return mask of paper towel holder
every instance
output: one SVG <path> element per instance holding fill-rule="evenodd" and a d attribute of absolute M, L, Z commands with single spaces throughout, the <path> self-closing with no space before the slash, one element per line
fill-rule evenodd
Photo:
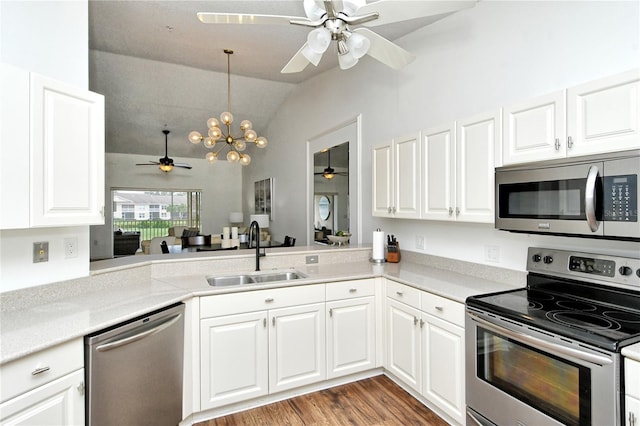
<path fill-rule="evenodd" d="M 372 251 L 372 257 L 368 260 L 373 263 L 380 264 L 387 262 L 387 261 L 384 255 L 384 249 L 383 251 L 383 255 L 381 259 L 374 259 L 373 256 L 374 253 Z M 378 228 L 377 227 L 376 232 L 380 232 L 381 230 L 382 229 Z M 375 245 L 375 240 L 374 242 L 374 247 Z M 375 252 L 375 247 L 373 251 Z"/>

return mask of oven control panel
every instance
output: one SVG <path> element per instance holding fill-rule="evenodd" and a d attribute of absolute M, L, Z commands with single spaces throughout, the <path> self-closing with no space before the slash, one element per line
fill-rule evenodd
<path fill-rule="evenodd" d="M 530 247 L 528 252 L 527 271 L 532 272 L 563 276 L 586 281 L 619 284 L 632 287 L 636 289 L 640 289 L 640 259 L 627 257 L 603 255 L 562 250 Z"/>
<path fill-rule="evenodd" d="M 614 261 L 601 259 L 597 259 L 579 256 L 570 256 L 568 267 L 570 271 L 575 271 L 587 274 L 599 275 L 609 277 L 614 277 L 616 270 L 616 264 Z"/>

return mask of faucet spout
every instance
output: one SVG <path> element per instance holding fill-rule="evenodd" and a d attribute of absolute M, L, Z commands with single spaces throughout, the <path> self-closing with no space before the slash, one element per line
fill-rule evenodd
<path fill-rule="evenodd" d="M 256 267 L 255 271 L 260 271 L 260 257 L 265 255 L 260 255 L 260 229 L 259 225 L 257 221 L 252 221 L 249 228 L 249 241 L 248 239 L 249 249 L 252 245 L 252 238 L 254 235 L 254 229 L 255 233 L 256 257 Z"/>

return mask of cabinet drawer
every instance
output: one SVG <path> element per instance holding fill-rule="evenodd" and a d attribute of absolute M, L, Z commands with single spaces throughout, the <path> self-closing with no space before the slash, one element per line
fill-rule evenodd
<path fill-rule="evenodd" d="M 421 291 L 413 287 L 398 283 L 393 281 L 387 280 L 387 296 L 395 300 L 399 301 L 420 310 L 420 295 Z"/>
<path fill-rule="evenodd" d="M 640 400 L 640 381 L 637 379 L 640 378 L 640 362 L 627 358 L 625 358 L 625 362 L 624 366 L 625 372 L 625 391 L 626 395 L 634 397 Z"/>
<path fill-rule="evenodd" d="M 368 296 L 373 296 L 375 293 L 374 279 L 364 279 L 362 280 L 347 281 L 330 283 L 326 284 L 326 300 L 329 301 L 345 299 Z"/>
<path fill-rule="evenodd" d="M 421 310 L 426 313 L 445 320 L 464 328 L 465 310 L 464 304 L 427 292 L 422 292 L 421 297 Z"/>
<path fill-rule="evenodd" d="M 15 360 L 0 366 L 0 401 L 5 401 L 15 396 L 40 386 L 82 368 L 84 364 L 84 349 L 83 340 L 80 338 Z"/>
<path fill-rule="evenodd" d="M 272 309 L 290 306 L 324 302 L 325 298 L 325 284 L 317 284 L 315 285 L 289 287 L 252 291 L 218 295 L 206 296 L 200 298 L 200 314 L 201 318 Z"/>

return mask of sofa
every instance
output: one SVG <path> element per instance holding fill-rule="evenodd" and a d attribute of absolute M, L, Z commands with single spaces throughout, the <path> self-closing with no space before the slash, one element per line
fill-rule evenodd
<path fill-rule="evenodd" d="M 155 237 L 150 240 L 143 240 L 141 243 L 141 250 L 135 254 L 158 254 L 162 253 L 160 245 L 164 240 L 169 245 L 181 245 L 183 235 L 188 234 L 186 235 L 192 234 L 193 236 L 198 235 L 199 231 L 197 227 L 176 226 L 168 228 L 168 236 Z"/>

